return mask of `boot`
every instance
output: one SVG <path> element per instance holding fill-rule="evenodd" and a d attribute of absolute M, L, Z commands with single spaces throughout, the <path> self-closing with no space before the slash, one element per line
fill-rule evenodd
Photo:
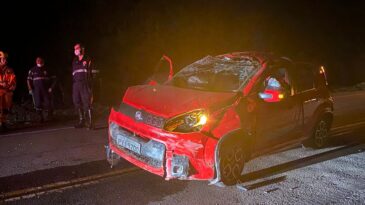
<path fill-rule="evenodd" d="M 84 113 L 82 109 L 78 109 L 79 118 L 79 122 L 73 127 L 78 128 L 83 128 L 85 125 L 85 120 Z"/>
<path fill-rule="evenodd" d="M 88 128 L 89 130 L 93 130 L 94 128 L 93 114 L 91 109 L 88 109 Z"/>
<path fill-rule="evenodd" d="M 0 132 L 6 132 L 8 129 L 8 127 L 7 127 L 5 122 L 1 122 L 0 128 Z"/>
<path fill-rule="evenodd" d="M 53 110 L 48 110 L 47 113 L 47 121 L 52 121 L 53 119 Z"/>
<path fill-rule="evenodd" d="M 0 108 L 0 132 L 5 132 L 9 129 L 8 128 L 6 124 L 6 120 L 8 112 L 7 109 L 3 109 L 1 110 Z"/>
<path fill-rule="evenodd" d="M 39 118 L 38 117 L 38 122 L 43 123 L 44 122 L 44 118 L 43 115 L 42 110 L 36 110 L 36 112 Z"/>

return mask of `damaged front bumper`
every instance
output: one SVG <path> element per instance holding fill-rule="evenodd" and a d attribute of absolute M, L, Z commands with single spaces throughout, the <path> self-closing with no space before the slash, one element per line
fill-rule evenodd
<path fill-rule="evenodd" d="M 166 147 L 165 149 L 165 145 L 157 141 L 150 139 L 146 139 L 136 135 L 136 134 L 129 131 L 121 127 L 115 122 L 110 122 L 109 126 L 109 130 L 110 136 L 111 141 L 110 141 L 113 146 L 133 157 L 138 160 L 147 164 L 152 167 L 159 168 L 163 167 L 163 163 Z"/>
<path fill-rule="evenodd" d="M 201 133 L 185 134 L 168 133 L 160 129 L 141 123 L 136 122 L 132 119 L 112 109 L 109 119 L 109 146 L 114 152 L 123 158 L 141 168 L 163 177 L 168 180 L 173 178 L 184 179 L 189 179 L 210 180 L 214 178 L 214 151 L 213 147 L 215 142 L 210 142 L 211 146 L 206 147 L 207 137 Z"/>

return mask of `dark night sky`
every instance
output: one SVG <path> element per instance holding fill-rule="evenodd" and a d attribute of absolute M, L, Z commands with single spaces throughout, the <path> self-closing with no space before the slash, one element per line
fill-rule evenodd
<path fill-rule="evenodd" d="M 103 76 L 105 91 L 105 99 L 114 101 L 128 85 L 140 83 L 150 75 L 160 56 L 164 53 L 172 57 L 177 70 L 183 66 L 208 54 L 213 55 L 236 51 L 256 50 L 268 51 L 287 56 L 293 59 L 313 62 L 325 65 L 330 75 L 330 82 L 333 86 L 353 84 L 365 80 L 365 50 L 365 5 L 360 1 L 337 1 L 333 0 L 319 1 L 310 0 L 284 1 L 240 1 L 236 0 L 214 1 L 210 0 L 192 1 L 158 1 L 138 0 L 134 1 L 102 0 L 49 1 L 45 3 L 40 1 L 14 1 L 6 3 L 2 2 L 1 9 L 2 19 L 0 37 L 0 49 L 9 53 L 9 63 L 16 71 L 19 84 L 17 91 L 18 96 L 26 92 L 25 83 L 25 74 L 33 64 L 36 56 L 41 55 L 45 57 L 47 65 L 57 73 L 67 91 L 70 87 L 70 66 L 73 55 L 73 45 L 80 40 L 86 47 L 87 51 L 94 59 Z"/>

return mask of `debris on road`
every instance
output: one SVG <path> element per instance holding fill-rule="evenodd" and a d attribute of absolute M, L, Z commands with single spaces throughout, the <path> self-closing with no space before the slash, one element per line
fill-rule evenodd
<path fill-rule="evenodd" d="M 265 191 L 265 193 L 269 193 L 279 190 L 279 188 L 275 188 Z"/>

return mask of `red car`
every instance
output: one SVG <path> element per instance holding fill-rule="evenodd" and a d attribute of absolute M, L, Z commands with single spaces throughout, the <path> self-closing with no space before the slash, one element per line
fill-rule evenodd
<path fill-rule="evenodd" d="M 226 184 L 233 184 L 239 179 L 245 162 L 257 156 L 300 143 L 310 138 L 315 146 L 322 147 L 326 141 L 333 117 L 333 102 L 328 90 L 324 68 L 304 63 L 294 63 L 290 59 L 257 52 L 239 52 L 216 56 L 208 56 L 185 67 L 163 84 L 156 83 L 129 87 L 124 95 L 122 102 L 119 108 L 111 110 L 109 118 L 109 145 L 111 153 L 127 160 L 137 166 L 167 179 L 209 180 L 213 183 L 222 182 Z"/>

